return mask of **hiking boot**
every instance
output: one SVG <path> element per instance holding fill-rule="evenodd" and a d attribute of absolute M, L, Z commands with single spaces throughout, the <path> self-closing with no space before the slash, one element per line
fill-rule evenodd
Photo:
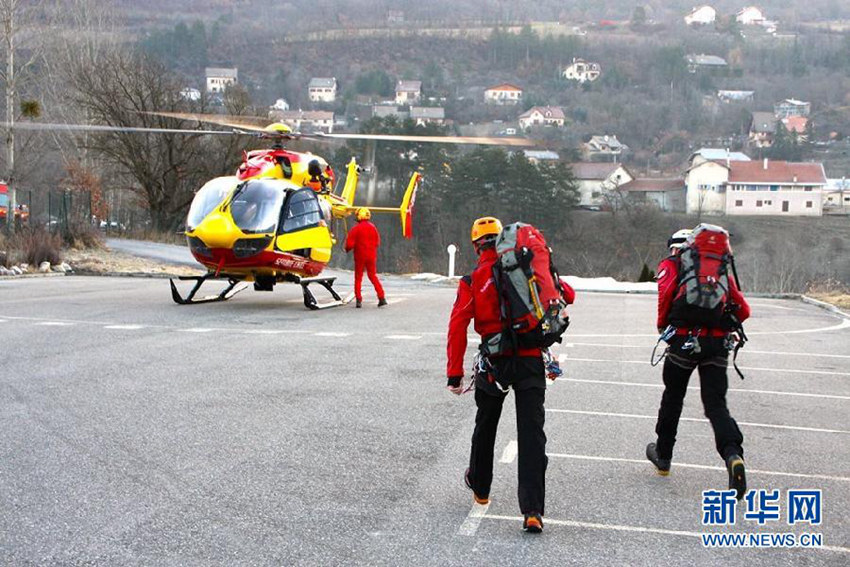
<path fill-rule="evenodd" d="M 524 515 L 523 531 L 524 530 L 529 533 L 541 533 L 543 529 L 543 523 L 542 516 L 537 513 L 530 513 Z"/>
<path fill-rule="evenodd" d="M 747 490 L 744 459 L 739 455 L 735 454 L 727 457 L 726 462 L 729 478 L 729 489 L 736 489 L 736 496 L 737 500 L 742 500 Z"/>
<path fill-rule="evenodd" d="M 362 308 L 362 301 L 360 300 L 356 300 L 355 308 Z"/>
<path fill-rule="evenodd" d="M 649 443 L 646 448 L 646 456 L 649 461 L 652 462 L 656 469 L 657 474 L 661 476 L 669 476 L 671 464 L 671 459 L 661 459 L 658 454 L 656 443 Z"/>
<path fill-rule="evenodd" d="M 485 505 L 489 504 L 489 496 L 479 496 L 474 490 L 471 483 L 470 474 L 470 470 L 471 469 L 467 468 L 464 475 L 464 480 L 466 487 L 470 489 L 473 493 L 474 501 L 478 504 Z"/>
<path fill-rule="evenodd" d="M 385 298 L 379 298 L 378 305 L 378 307 L 386 306 L 388 303 Z"/>

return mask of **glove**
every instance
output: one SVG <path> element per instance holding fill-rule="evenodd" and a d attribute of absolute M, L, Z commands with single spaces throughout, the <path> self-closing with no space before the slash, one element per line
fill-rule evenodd
<path fill-rule="evenodd" d="M 463 376 L 457 376 L 453 377 L 448 377 L 447 384 L 447 389 L 452 393 L 456 395 L 460 395 L 464 392 L 463 381 Z"/>

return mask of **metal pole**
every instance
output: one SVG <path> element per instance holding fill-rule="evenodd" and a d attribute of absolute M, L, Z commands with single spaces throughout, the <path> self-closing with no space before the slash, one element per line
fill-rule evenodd
<path fill-rule="evenodd" d="M 10 236 L 14 234 L 15 228 L 15 214 L 17 206 L 14 173 L 14 121 L 15 115 L 14 110 L 15 87 L 14 64 L 14 14 L 16 7 L 16 3 L 12 3 L 7 6 L 7 11 L 4 15 L 4 29 L 7 54 L 6 87 L 6 120 L 8 124 L 6 137 L 7 167 L 8 206 L 7 215 L 7 232 Z"/>

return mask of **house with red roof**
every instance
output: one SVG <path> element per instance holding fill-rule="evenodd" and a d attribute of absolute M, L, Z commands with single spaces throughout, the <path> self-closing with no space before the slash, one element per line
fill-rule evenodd
<path fill-rule="evenodd" d="M 485 89 L 485 103 L 503 105 L 514 105 L 518 104 L 522 101 L 523 91 L 521 87 L 508 83 L 503 83 Z"/>
<path fill-rule="evenodd" d="M 823 193 L 827 182 L 822 163 L 807 163 L 773 160 L 743 161 L 715 159 L 711 160 L 693 160 L 685 176 L 687 213 L 691 214 L 806 216 L 822 216 Z"/>

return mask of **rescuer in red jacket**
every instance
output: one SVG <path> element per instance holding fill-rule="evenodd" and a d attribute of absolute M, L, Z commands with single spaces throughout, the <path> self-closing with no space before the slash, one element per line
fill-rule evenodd
<path fill-rule="evenodd" d="M 656 466 L 658 474 L 665 476 L 669 474 L 678 425 L 690 376 L 696 368 L 699 372 L 701 397 L 705 413 L 713 428 L 717 451 L 726 463 L 729 479 L 729 487 L 736 490 L 738 499 L 742 498 L 746 491 L 746 483 L 742 444 L 743 436 L 735 420 L 731 417 L 726 400 L 728 385 L 727 369 L 728 365 L 730 331 L 722 328 L 677 329 L 667 340 L 669 347 L 663 369 L 664 391 L 661 402 L 656 426 L 657 442 L 649 444 L 646 449 L 647 458 Z M 658 300 L 657 328 L 661 334 L 670 326 L 671 308 L 679 286 L 680 252 L 687 245 L 691 230 L 681 230 L 674 234 L 668 242 L 672 254 L 660 263 L 657 270 Z M 730 274 L 728 292 L 732 313 L 741 323 L 750 316 L 750 309 L 737 284 L 736 278 Z"/>
<path fill-rule="evenodd" d="M 535 533 L 542 531 L 543 523 L 546 469 L 548 460 L 545 453 L 546 436 L 544 432 L 546 375 L 540 348 L 530 348 L 500 357 L 489 357 L 492 371 L 515 392 L 517 422 L 519 482 L 518 496 L 526 530 Z M 493 278 L 493 266 L 498 258 L 495 248 L 495 241 L 502 228 L 500 221 L 492 217 L 484 217 L 475 221 L 472 228 L 471 239 L 479 257 L 477 266 L 473 272 L 461 279 L 450 318 L 447 341 L 447 388 L 454 394 L 463 394 L 464 358 L 467 348 L 467 329 L 473 319 L 475 332 L 483 337 L 503 331 L 500 301 Z M 472 490 L 475 502 L 487 505 L 492 481 L 494 449 L 497 428 L 507 391 L 484 378 L 484 374 L 476 372 L 475 395 L 477 411 L 469 464 L 464 477 L 466 486 Z M 571 304 L 575 293 L 566 286 L 566 301 Z"/>
<path fill-rule="evenodd" d="M 355 272 L 355 286 L 356 308 L 362 308 L 362 294 L 361 289 L 364 269 L 375 290 L 378 298 L 378 308 L 387 305 L 385 293 L 377 274 L 376 268 L 377 250 L 380 245 L 380 235 L 374 224 L 370 222 L 371 214 L 369 208 L 361 207 L 357 213 L 358 223 L 349 231 L 345 245 L 346 252 L 354 250 Z"/>

